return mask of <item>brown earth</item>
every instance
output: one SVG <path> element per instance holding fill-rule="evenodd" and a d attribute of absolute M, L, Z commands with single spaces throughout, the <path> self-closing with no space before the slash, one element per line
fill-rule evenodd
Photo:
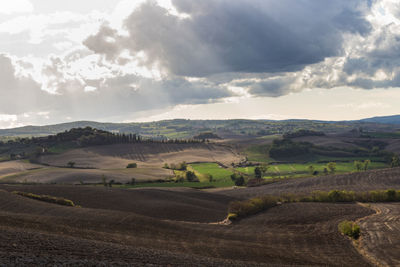
<path fill-rule="evenodd" d="M 302 137 L 299 137 L 291 139 L 296 142 L 308 142 L 318 146 L 333 147 L 337 148 L 344 149 L 358 148 L 358 146 L 352 143 L 356 140 L 361 140 L 359 139 L 351 138 L 347 137 L 333 136 L 306 136 Z"/>
<path fill-rule="evenodd" d="M 335 135 L 329 135 L 325 136 L 307 136 L 303 137 L 293 138 L 293 141 L 300 142 L 309 142 L 315 145 L 320 146 L 348 149 L 359 148 L 354 142 L 373 140 L 374 141 L 381 141 L 387 143 L 387 145 L 384 149 L 388 151 L 400 154 L 400 139 L 386 138 L 372 138 L 374 139 L 367 138 L 363 138 L 347 137 Z"/>
<path fill-rule="evenodd" d="M 284 193 L 307 193 L 319 190 L 323 191 L 336 190 L 371 191 L 373 190 L 400 189 L 400 168 L 393 168 L 391 169 L 371 170 L 369 171 L 352 173 L 337 175 L 332 175 L 313 177 L 288 179 L 280 181 L 257 187 L 250 187 L 246 188 L 221 190 L 218 192 L 233 197 L 248 198 L 265 195 L 278 195 Z"/>
<path fill-rule="evenodd" d="M 49 155 L 41 157 L 40 162 L 55 166 L 66 166 L 69 161 L 75 162 L 77 167 L 85 167 L 107 169 L 125 168 L 128 163 L 133 162 L 138 162 L 138 166 L 146 166 L 161 167 L 166 163 L 178 163 L 183 161 L 190 162 L 214 162 L 218 161 L 227 164 L 239 161 L 241 157 L 230 147 L 226 145 L 208 144 L 170 144 L 148 143 L 142 143 L 138 144 L 121 144 L 97 146 L 71 150 L 61 154 L 55 155 Z"/>
<path fill-rule="evenodd" d="M 235 199 L 227 196 L 209 193 L 198 190 L 186 188 L 156 189 L 152 188 L 146 189 L 133 189 L 105 188 L 104 186 L 42 185 L 0 185 L 0 189 L 8 191 L 20 191 L 66 198 L 71 200 L 77 205 L 88 208 L 120 211 L 133 213 L 161 219 L 204 222 L 212 222 L 221 221 L 225 218 L 228 204 Z"/>
<path fill-rule="evenodd" d="M 298 203 L 281 205 L 264 212 L 231 225 L 223 225 L 195 222 L 173 221 L 138 214 L 133 211 L 114 210 L 116 204 L 105 204 L 101 208 L 75 207 L 66 207 L 25 198 L 0 190 L 0 265 L 44 265 L 49 264 L 96 265 L 144 265 L 217 266 L 270 265 L 369 266 L 368 262 L 355 250 L 350 241 L 338 233 L 337 225 L 341 220 L 348 219 L 352 220 L 370 215 L 372 210 L 354 204 Z M 193 190 L 168 191 L 171 200 L 164 200 L 172 206 L 177 205 L 171 199 L 187 197 L 192 199 L 191 207 L 198 217 L 206 216 L 202 196 L 197 196 Z M 130 194 L 138 194 L 139 190 L 115 190 L 121 195 L 118 201 Z M 84 195 L 86 191 L 76 186 L 76 195 Z M 160 201 L 165 193 L 156 192 Z M 145 189 L 143 194 L 150 194 Z"/>
<path fill-rule="evenodd" d="M 362 237 L 358 246 L 361 252 L 372 261 L 381 266 L 400 266 L 400 203 L 376 203 L 370 205 L 377 213 L 366 217 L 358 222 L 362 231 Z"/>
<path fill-rule="evenodd" d="M 38 169 L 27 171 L 23 171 L 18 173 L 14 173 L 1 177 L 0 180 L 2 183 L 11 182 L 47 183 L 61 183 L 74 184 L 83 182 L 86 183 L 101 183 L 104 175 L 107 181 L 114 180 L 114 181 L 123 183 L 130 182 L 134 178 L 138 181 L 149 181 L 161 179 L 163 180 L 168 177 L 174 177 L 173 171 L 166 169 L 147 166 L 142 168 L 108 169 L 89 169 L 67 168 L 45 167 Z"/>
<path fill-rule="evenodd" d="M 5 176 L 10 175 L 29 170 L 41 168 L 44 166 L 40 165 L 34 164 L 24 162 L 19 160 L 15 161 L 12 161 L 0 162 L 0 178 Z"/>

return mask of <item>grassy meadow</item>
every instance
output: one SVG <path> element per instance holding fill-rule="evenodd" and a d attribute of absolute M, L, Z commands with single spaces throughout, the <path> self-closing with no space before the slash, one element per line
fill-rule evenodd
<path fill-rule="evenodd" d="M 265 178 L 272 178 L 278 176 L 300 177 L 303 176 L 310 176 L 309 170 L 309 166 L 313 166 L 314 170 L 318 172 L 320 176 L 326 167 L 328 163 L 308 163 L 302 164 L 296 163 L 290 164 L 286 163 L 284 164 L 274 164 L 268 165 L 268 169 L 266 173 Z M 354 162 L 336 162 L 336 169 L 335 173 L 344 173 L 353 172 L 357 171 Z M 371 162 L 368 167 L 368 169 L 376 169 L 389 167 L 388 164 L 381 162 Z M 249 175 L 253 175 L 255 167 L 241 167 L 235 169 L 242 173 Z"/>

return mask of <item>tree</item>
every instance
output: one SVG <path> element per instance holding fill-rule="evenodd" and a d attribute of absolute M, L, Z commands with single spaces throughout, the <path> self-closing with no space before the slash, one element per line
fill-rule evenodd
<path fill-rule="evenodd" d="M 308 165 L 308 171 L 310 175 L 314 175 L 315 169 L 311 164 L 309 167 Z"/>
<path fill-rule="evenodd" d="M 136 179 L 135 178 L 131 178 L 131 182 L 130 183 L 131 185 L 135 185 L 136 183 Z"/>
<path fill-rule="evenodd" d="M 67 163 L 68 167 L 73 168 L 74 168 L 75 164 L 75 162 L 71 161 L 70 161 Z"/>
<path fill-rule="evenodd" d="M 128 168 L 137 168 L 137 163 L 130 163 L 125 167 Z"/>
<path fill-rule="evenodd" d="M 324 167 L 323 171 L 324 175 L 327 175 L 328 174 L 328 170 L 327 167 Z"/>
<path fill-rule="evenodd" d="M 336 169 L 336 163 L 334 162 L 329 162 L 327 165 L 327 171 L 328 169 L 329 173 L 333 173 L 331 174 L 335 173 Z"/>
<path fill-rule="evenodd" d="M 397 154 L 393 156 L 391 162 L 391 168 L 398 167 L 400 166 L 400 160 L 398 155 Z"/>
<path fill-rule="evenodd" d="M 243 176 L 236 173 L 235 173 L 231 175 L 231 178 L 233 182 L 234 182 L 236 186 L 240 186 L 244 185 L 245 180 Z"/>
<path fill-rule="evenodd" d="M 263 178 L 262 177 L 262 171 L 260 167 L 256 167 L 254 170 L 255 177 L 259 179 Z"/>
<path fill-rule="evenodd" d="M 243 186 L 245 181 L 243 176 L 241 174 L 235 181 L 235 185 L 238 186 Z"/>
<path fill-rule="evenodd" d="M 206 178 L 207 178 L 209 182 L 214 182 L 213 176 L 210 174 L 206 174 Z"/>
<path fill-rule="evenodd" d="M 371 162 L 369 159 L 364 161 L 364 165 L 363 168 L 364 166 L 364 170 L 365 172 L 368 168 Z"/>
<path fill-rule="evenodd" d="M 264 177 L 269 168 L 269 166 L 264 164 L 265 165 L 261 165 L 260 168 L 262 175 L 262 177 Z"/>
<path fill-rule="evenodd" d="M 102 175 L 102 179 L 101 177 L 102 181 L 102 184 L 105 186 L 107 186 L 107 180 L 105 176 L 106 175 Z"/>
<path fill-rule="evenodd" d="M 360 161 L 354 161 L 354 165 L 357 171 L 360 171 L 363 167 L 363 163 Z"/>
<path fill-rule="evenodd" d="M 194 182 L 198 181 L 197 177 L 194 172 L 190 171 L 187 171 L 185 175 L 186 175 L 186 180 L 190 182 Z"/>

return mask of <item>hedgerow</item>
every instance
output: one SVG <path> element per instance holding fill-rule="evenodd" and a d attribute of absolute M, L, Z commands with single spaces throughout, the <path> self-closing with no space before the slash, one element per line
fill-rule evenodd
<path fill-rule="evenodd" d="M 291 193 L 283 194 L 280 196 L 266 196 L 254 198 L 247 200 L 231 202 L 228 209 L 228 213 L 232 216 L 236 213 L 236 218 L 240 218 L 255 214 L 262 211 L 275 206 L 281 203 L 306 202 L 326 202 L 330 203 L 345 202 L 396 202 L 400 201 L 400 190 L 388 189 L 390 190 L 379 190 L 363 192 L 358 192 L 342 190 L 322 191 L 315 191 L 309 194 L 295 194 Z"/>
<path fill-rule="evenodd" d="M 13 191 L 12 193 L 25 197 L 41 201 L 62 205 L 74 207 L 75 205 L 73 202 L 73 201 L 63 198 L 46 195 L 39 195 L 31 193 L 17 191 Z"/>

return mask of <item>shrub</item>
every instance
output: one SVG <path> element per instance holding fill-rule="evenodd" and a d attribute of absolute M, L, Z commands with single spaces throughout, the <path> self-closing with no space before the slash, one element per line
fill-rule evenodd
<path fill-rule="evenodd" d="M 238 215 L 234 213 L 229 213 L 227 217 L 227 219 L 232 221 L 237 219 L 238 217 Z"/>
<path fill-rule="evenodd" d="M 184 171 L 187 169 L 187 164 L 184 160 L 183 162 L 176 164 L 172 163 L 169 165 L 169 169 L 175 170 L 179 170 Z M 168 164 L 167 164 L 163 166 L 165 167 L 163 168 L 167 168 Z"/>
<path fill-rule="evenodd" d="M 74 168 L 75 164 L 75 162 L 71 161 L 70 160 L 67 164 L 68 167 L 73 168 Z"/>
<path fill-rule="evenodd" d="M 137 163 L 130 163 L 125 167 L 128 168 L 137 168 Z"/>
<path fill-rule="evenodd" d="M 234 182 L 236 186 L 243 186 L 245 182 L 245 180 L 243 176 L 236 173 L 235 173 L 230 176 L 232 181 Z"/>
<path fill-rule="evenodd" d="M 74 207 L 75 205 L 73 202 L 73 201 L 63 198 L 50 196 L 48 195 L 38 195 L 31 193 L 17 191 L 13 191 L 12 193 L 25 197 L 37 200 L 51 203 L 68 206 Z"/>
<path fill-rule="evenodd" d="M 194 172 L 190 171 L 187 171 L 185 175 L 187 181 L 192 182 L 199 182 L 198 178 L 197 177 Z"/>
<path fill-rule="evenodd" d="M 327 168 L 330 174 L 331 172 L 332 174 L 336 172 L 336 163 L 334 162 L 330 162 L 327 164 Z"/>
<path fill-rule="evenodd" d="M 341 221 L 343 222 L 339 223 L 338 228 L 341 233 L 350 237 L 354 239 L 358 239 L 360 235 L 360 228 L 355 222 L 349 221 L 345 220 L 347 221 Z"/>
<path fill-rule="evenodd" d="M 228 211 L 229 214 L 236 214 L 238 218 L 243 217 L 250 215 L 252 215 L 272 207 L 277 205 L 278 200 L 276 197 L 270 196 L 263 196 L 265 197 L 258 198 L 254 198 L 249 200 L 243 201 L 235 201 L 230 203 Z"/>
<path fill-rule="evenodd" d="M 243 186 L 245 181 L 243 176 L 239 176 L 234 182 L 236 186 Z"/>

